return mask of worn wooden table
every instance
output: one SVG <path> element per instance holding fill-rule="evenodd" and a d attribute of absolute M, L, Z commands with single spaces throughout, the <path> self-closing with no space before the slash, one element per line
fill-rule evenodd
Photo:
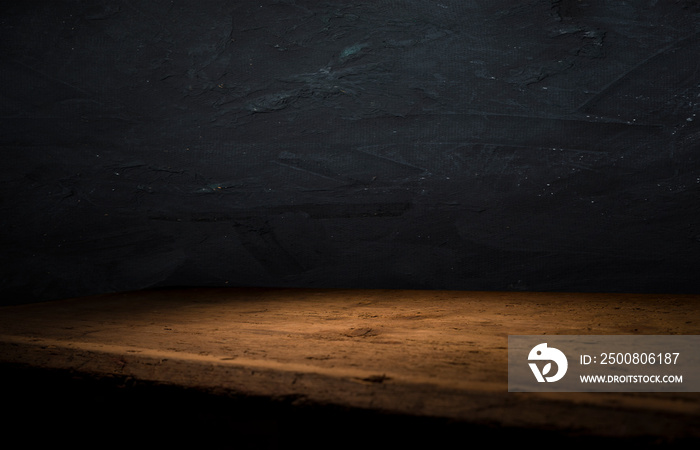
<path fill-rule="evenodd" d="M 186 289 L 124 293 L 0 308 L 0 363 L 66 371 L 98 377 L 111 376 L 200 390 L 223 396 L 255 396 L 292 400 L 296 403 L 364 409 L 411 416 L 445 418 L 455 422 L 524 429 L 556 430 L 592 436 L 629 438 L 645 436 L 664 441 L 700 437 L 700 393 L 507 393 L 507 335 L 536 334 L 700 334 L 700 296 L 380 290 L 229 289 Z"/>

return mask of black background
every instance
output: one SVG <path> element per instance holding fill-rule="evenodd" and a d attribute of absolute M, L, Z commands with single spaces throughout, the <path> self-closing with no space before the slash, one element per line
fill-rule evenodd
<path fill-rule="evenodd" d="M 316 1 L 27 1 L 5 6 L 0 16 L 0 101 L 2 290 L 5 304 L 165 286 L 259 286 L 700 293 L 700 56 L 700 8 L 695 1 L 496 0 Z"/>

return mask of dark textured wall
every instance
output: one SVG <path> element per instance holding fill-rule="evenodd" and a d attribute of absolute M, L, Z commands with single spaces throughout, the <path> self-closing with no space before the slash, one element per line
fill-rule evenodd
<path fill-rule="evenodd" d="M 0 100 L 2 292 L 12 296 L 3 302 L 22 302 L 161 286 L 279 286 L 700 293 L 700 6 L 694 1 L 495 0 L 253 1 L 100 1 L 19 1 L 0 12 Z"/>

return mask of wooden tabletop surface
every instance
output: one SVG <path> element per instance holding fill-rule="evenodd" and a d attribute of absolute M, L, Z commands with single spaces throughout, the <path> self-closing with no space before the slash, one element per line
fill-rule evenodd
<path fill-rule="evenodd" d="M 0 308 L 0 363 L 23 364 L 38 368 L 70 370 L 95 375 L 119 375 L 147 381 L 225 393 L 295 399 L 307 403 L 363 408 L 426 417 L 441 417 L 478 424 L 570 430 L 603 436 L 700 437 L 700 393 L 509 393 L 507 368 L 508 336 L 534 334 L 648 335 L 700 334 L 700 296 L 666 295 L 380 290 L 247 289 L 209 289 L 159 290 L 113 294 Z"/>

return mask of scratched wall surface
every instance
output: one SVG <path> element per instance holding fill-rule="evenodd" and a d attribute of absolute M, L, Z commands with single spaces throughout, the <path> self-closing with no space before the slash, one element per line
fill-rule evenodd
<path fill-rule="evenodd" d="M 264 286 L 700 293 L 700 7 L 695 1 L 479 0 L 404 0 L 114 1 L 19 1 L 0 12 L 0 101 L 2 290 L 14 303 L 164 286 Z"/>

